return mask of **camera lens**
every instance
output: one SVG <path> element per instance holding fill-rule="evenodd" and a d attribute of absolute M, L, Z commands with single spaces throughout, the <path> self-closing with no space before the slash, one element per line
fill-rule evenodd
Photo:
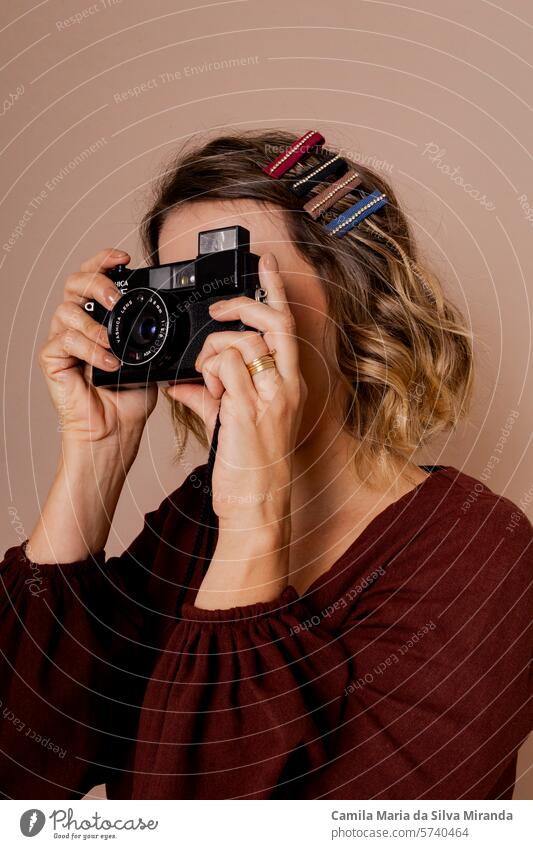
<path fill-rule="evenodd" d="M 165 356 L 169 342 L 174 333 L 174 323 L 170 321 L 169 313 L 165 302 L 159 293 L 149 289 L 136 289 L 125 295 L 120 299 L 111 313 L 108 325 L 108 335 L 112 352 L 126 365 L 142 365 Z"/>
<path fill-rule="evenodd" d="M 134 324 L 131 332 L 132 340 L 139 345 L 143 345 L 152 342 L 156 339 L 158 332 L 158 323 L 157 318 L 152 315 L 142 315 Z"/>

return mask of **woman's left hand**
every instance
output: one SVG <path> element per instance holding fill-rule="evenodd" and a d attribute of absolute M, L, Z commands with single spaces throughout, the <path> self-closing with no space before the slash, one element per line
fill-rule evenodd
<path fill-rule="evenodd" d="M 217 414 L 221 413 L 216 459 L 213 472 L 213 507 L 219 517 L 219 530 L 249 530 L 272 537 L 286 536 L 286 526 L 290 521 L 290 504 L 292 459 L 307 391 L 300 369 L 294 319 L 288 304 L 282 279 L 274 254 L 261 256 L 259 267 L 260 285 L 267 291 L 267 303 L 261 303 L 244 296 L 218 302 L 210 307 L 210 315 L 218 321 L 239 320 L 258 331 L 215 332 L 208 336 L 196 361 L 196 367 L 203 374 L 204 384 L 180 384 L 166 390 L 170 396 L 186 405 L 201 417 L 211 438 Z M 263 370 L 251 377 L 246 365 L 273 350 L 276 367 Z"/>

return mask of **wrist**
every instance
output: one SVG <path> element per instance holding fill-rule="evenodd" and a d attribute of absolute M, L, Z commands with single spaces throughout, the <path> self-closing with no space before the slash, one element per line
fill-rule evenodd
<path fill-rule="evenodd" d="M 225 530 L 219 533 L 214 554 L 206 574 L 200 586 L 194 603 L 196 607 L 211 610 L 245 606 L 259 601 L 268 602 L 277 598 L 287 586 L 289 565 L 289 546 L 280 544 L 279 536 L 250 534 L 246 532 Z"/>
<path fill-rule="evenodd" d="M 72 501 L 72 509 L 76 507 L 84 513 L 92 512 L 105 524 L 110 524 L 118 500 L 134 458 L 126 458 L 118 451 L 112 450 L 110 446 L 101 446 L 95 450 L 91 447 L 80 449 L 70 445 L 64 446 L 60 456 L 54 484 L 61 492 L 66 491 Z"/>
<path fill-rule="evenodd" d="M 241 512 L 239 516 L 219 518 L 218 527 L 218 545 L 240 552 L 255 555 L 284 549 L 290 544 L 291 530 L 290 514 L 282 518 L 249 513 L 245 515 Z"/>
<path fill-rule="evenodd" d="M 259 556 L 283 553 L 287 550 L 290 542 L 290 520 L 266 526 L 246 527 L 232 527 L 227 524 L 219 524 L 217 543 L 217 550 L 232 553 L 235 559 L 245 560 Z"/>
<path fill-rule="evenodd" d="M 289 459 L 268 464 L 268 472 L 238 476 L 235 481 L 228 481 L 224 473 L 219 480 L 215 467 L 212 494 L 213 508 L 218 517 L 220 529 L 237 529 L 260 534 L 266 537 L 279 535 L 283 537 L 290 525 L 292 478 L 292 469 Z"/>
<path fill-rule="evenodd" d="M 55 477 L 43 510 L 27 546 L 30 559 L 38 563 L 66 563 L 83 561 L 91 554 L 98 553 L 104 548 L 113 516 L 130 466 L 133 458 L 125 458 L 121 451 L 109 443 L 93 443 L 64 439 Z"/>
<path fill-rule="evenodd" d="M 218 517 L 219 533 L 241 535 L 243 540 L 252 542 L 256 541 L 268 544 L 278 541 L 282 544 L 288 543 L 291 529 L 290 510 L 290 489 L 284 489 L 271 490 L 258 496 L 230 496 L 213 493 L 213 507 Z"/>
<path fill-rule="evenodd" d="M 137 456 L 142 430 L 140 434 L 133 433 L 125 437 L 115 437 L 97 442 L 84 441 L 75 439 L 62 438 L 60 463 L 74 470 L 79 469 L 87 470 L 87 468 L 96 469 L 100 467 L 108 471 L 122 469 L 126 475 Z"/>

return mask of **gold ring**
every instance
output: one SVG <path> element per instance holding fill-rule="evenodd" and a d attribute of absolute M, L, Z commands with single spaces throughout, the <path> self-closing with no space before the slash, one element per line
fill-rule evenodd
<path fill-rule="evenodd" d="M 256 374 L 263 370 L 275 368 L 275 361 L 273 356 L 275 349 L 260 357 L 245 365 L 246 366 L 251 376 Z"/>

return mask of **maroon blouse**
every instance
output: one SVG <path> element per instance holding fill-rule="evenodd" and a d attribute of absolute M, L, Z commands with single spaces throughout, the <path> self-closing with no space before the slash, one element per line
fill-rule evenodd
<path fill-rule="evenodd" d="M 193 606 L 203 569 L 200 562 L 177 620 L 174 609 L 197 529 L 204 467 L 198 468 L 157 510 L 146 515 L 144 529 L 124 554 L 106 560 L 104 552 L 80 563 L 36 565 L 26 559 L 20 546 L 9 548 L 1 568 L 0 709 L 0 795 L 6 798 L 79 798 L 96 784 L 106 782 L 109 798 L 475 799 L 512 797 L 517 750 L 531 728 L 532 578 L 532 525 L 512 503 L 453 467 L 441 467 L 375 518 L 330 570 L 316 580 L 302 598 L 290 584 L 275 601 L 210 612 Z"/>

